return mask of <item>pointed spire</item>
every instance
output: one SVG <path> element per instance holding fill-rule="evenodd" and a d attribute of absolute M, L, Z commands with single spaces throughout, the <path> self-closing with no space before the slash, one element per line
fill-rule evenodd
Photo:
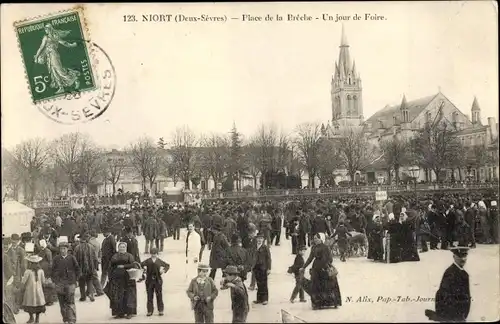
<path fill-rule="evenodd" d="M 353 60 L 352 74 L 354 78 L 357 78 L 357 73 L 356 69 L 355 60 Z"/>
<path fill-rule="evenodd" d="M 339 46 L 349 46 L 347 40 L 347 38 L 345 32 L 344 24 L 342 22 L 342 28 L 341 41 L 341 45 Z"/>
<path fill-rule="evenodd" d="M 471 111 L 480 111 L 480 109 L 476 96 L 474 96 L 474 99 L 472 105 Z"/>
<path fill-rule="evenodd" d="M 401 110 L 407 110 L 408 108 L 407 101 L 404 93 L 403 96 L 401 104 L 400 109 Z"/>
<path fill-rule="evenodd" d="M 339 77 L 339 69 L 337 63 L 337 61 L 335 61 L 335 70 L 334 75 L 335 73 L 335 78 Z"/>
<path fill-rule="evenodd" d="M 344 63 L 345 62 L 341 61 L 339 66 L 340 74 L 340 79 L 343 80 L 346 78 L 345 67 Z"/>

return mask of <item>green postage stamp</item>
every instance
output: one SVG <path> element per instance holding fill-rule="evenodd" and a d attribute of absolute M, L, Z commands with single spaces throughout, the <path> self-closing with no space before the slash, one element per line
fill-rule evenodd
<path fill-rule="evenodd" d="M 66 96 L 73 93 L 81 93 L 96 89 L 96 78 L 93 71 L 88 42 L 89 38 L 82 7 L 77 7 L 72 9 L 45 16 L 17 22 L 14 25 L 31 95 L 35 104 Z"/>

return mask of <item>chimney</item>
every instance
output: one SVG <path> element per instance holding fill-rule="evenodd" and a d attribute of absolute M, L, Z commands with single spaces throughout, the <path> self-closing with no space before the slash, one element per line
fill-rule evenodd
<path fill-rule="evenodd" d="M 490 129 L 491 137 L 491 141 L 493 141 L 496 139 L 497 139 L 498 134 L 496 125 L 495 121 L 493 117 L 488 117 L 487 120 L 488 120 L 488 124 Z"/>

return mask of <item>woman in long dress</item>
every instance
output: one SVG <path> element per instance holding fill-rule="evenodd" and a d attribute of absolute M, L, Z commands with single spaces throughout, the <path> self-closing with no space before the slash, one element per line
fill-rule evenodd
<path fill-rule="evenodd" d="M 27 258 L 28 263 L 28 267 L 22 279 L 22 284 L 24 287 L 24 294 L 22 304 L 23 310 L 27 312 L 30 317 L 27 323 L 39 323 L 39 317 L 40 313 L 44 313 L 46 309 L 45 304 L 45 300 L 42 285 L 45 279 L 44 272 L 41 268 L 39 262 L 43 259 L 40 257 L 35 255 Z"/>
<path fill-rule="evenodd" d="M 62 39 L 70 33 L 70 31 L 57 30 L 50 24 L 45 24 L 45 35 L 42 40 L 42 42 L 34 58 L 35 63 L 46 65 L 51 79 L 50 87 L 56 89 L 57 89 L 56 94 L 64 93 L 64 87 L 69 87 L 74 86 L 74 90 L 79 88 L 79 82 L 78 77 L 81 75 L 79 71 L 64 67 L 61 61 L 60 55 L 58 51 L 58 46 L 62 45 L 69 48 L 72 48 L 77 46 L 76 42 L 70 43 Z"/>
<path fill-rule="evenodd" d="M 118 245 L 118 252 L 113 255 L 110 261 L 110 266 L 108 272 L 109 280 L 104 290 L 110 301 L 110 307 L 112 311 L 112 315 L 116 318 L 125 318 L 130 319 L 132 316 L 137 314 L 137 290 L 135 280 L 131 279 L 127 270 L 135 268 L 140 269 L 140 265 L 136 263 L 133 255 L 127 252 L 127 244 L 121 241 Z"/>
<path fill-rule="evenodd" d="M 324 243 L 324 234 L 316 234 L 313 239 L 314 244 L 311 249 L 310 254 L 302 270 L 306 269 L 312 262 L 312 266 L 310 271 L 311 277 L 311 287 L 309 293 L 311 297 L 312 308 L 315 310 L 332 306 L 336 308 L 342 305 L 341 296 L 337 277 L 331 277 L 328 272 L 328 267 L 332 264 L 333 260 L 332 254 L 329 248 Z"/>

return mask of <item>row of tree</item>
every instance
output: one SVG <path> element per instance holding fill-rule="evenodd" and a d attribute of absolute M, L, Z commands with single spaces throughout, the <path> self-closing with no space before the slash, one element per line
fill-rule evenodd
<path fill-rule="evenodd" d="M 459 169 L 484 165 L 488 158 L 484 149 L 474 149 L 471 155 L 454 135 L 454 131 L 445 125 L 427 126 L 409 140 L 395 136 L 372 145 L 362 128 L 349 128 L 332 137 L 327 136 L 319 123 L 302 123 L 291 135 L 281 131 L 273 124 L 261 124 L 252 136 L 244 138 L 234 126 L 228 134 L 217 133 L 197 135 L 187 126 L 177 128 L 167 140 L 161 138 L 157 141 L 147 137 L 141 138 L 119 151 L 107 151 L 100 147 L 85 133 L 68 133 L 51 142 L 38 138 L 24 141 L 2 156 L 2 172 L 3 182 L 16 197 L 22 188 L 27 200 L 35 199 L 36 195 L 45 196 L 59 195 L 66 187 L 70 193 L 87 193 L 97 184 L 111 185 L 113 195 L 117 190 L 117 185 L 127 172 L 142 183 L 142 189 L 151 191 L 159 175 L 171 179 L 175 183 L 182 181 L 188 189 L 190 184 L 197 186 L 203 181 L 213 180 L 215 184 L 220 184 L 222 190 L 242 190 L 241 184 L 244 177 L 253 179 L 253 187 L 257 188 L 258 179 L 263 188 L 300 188 L 302 176 L 307 172 L 310 187 L 316 187 L 315 179 L 319 178 L 322 186 L 335 186 L 335 171 L 343 168 L 354 182 L 356 172 L 365 170 L 375 161 L 382 160 L 389 175 L 394 171 L 397 182 L 402 166 L 417 165 L 427 170 L 433 170 L 438 178 L 444 168 Z"/>

